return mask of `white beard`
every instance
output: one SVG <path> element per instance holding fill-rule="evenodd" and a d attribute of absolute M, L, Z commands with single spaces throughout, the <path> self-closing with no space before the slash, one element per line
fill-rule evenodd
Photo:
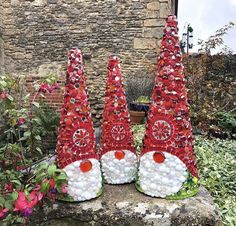
<path fill-rule="evenodd" d="M 132 182 L 135 178 L 136 177 L 137 165 L 137 156 L 133 153 L 130 151 L 126 150 L 122 150 L 125 154 L 124 158 L 120 160 L 116 159 L 115 156 L 115 150 L 106 153 L 101 157 L 102 169 L 103 174 L 105 179 L 108 184 L 121 184 L 128 183 Z"/>
<path fill-rule="evenodd" d="M 169 195 L 172 195 L 176 193 L 181 189 L 183 184 L 186 180 L 187 176 L 187 169 L 184 163 L 177 157 L 167 152 L 162 152 L 165 156 L 165 161 L 162 163 L 156 163 L 153 158 L 154 151 L 144 154 L 140 159 L 140 163 L 138 175 L 139 177 L 140 186 L 144 193 L 151 196 L 156 197 L 161 197 L 163 198 Z"/>
<path fill-rule="evenodd" d="M 100 162 L 96 159 L 88 159 L 92 164 L 92 168 L 90 171 L 86 172 L 82 172 L 80 169 L 80 164 L 83 160 L 76 161 L 68 165 L 63 169 L 67 175 L 68 177 L 68 193 L 74 200 L 75 201 L 82 201 L 91 199 L 97 197 L 97 193 L 101 192 L 102 186 L 102 178 L 100 168 Z"/>

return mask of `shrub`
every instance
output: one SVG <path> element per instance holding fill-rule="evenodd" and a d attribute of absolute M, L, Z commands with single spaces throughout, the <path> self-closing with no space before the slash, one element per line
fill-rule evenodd
<path fill-rule="evenodd" d="M 43 93 L 50 93 L 59 88 L 58 87 L 55 76 L 51 75 L 44 80 L 34 82 L 34 93 L 29 93 L 26 87 L 25 76 L 14 77 L 8 76 L 1 76 L 0 79 L 0 219 L 4 225 L 15 225 L 23 223 L 27 224 L 27 217 L 31 214 L 34 207 L 42 204 L 42 200 L 48 198 L 52 200 L 55 199 L 56 191 L 65 192 L 67 182 L 66 177 L 62 170 L 57 169 L 56 165 L 47 163 L 35 164 L 34 161 L 38 160 L 42 155 L 41 145 L 40 143 L 42 135 L 45 135 L 45 123 L 47 123 L 40 109 L 40 103 L 36 101 L 39 96 L 44 97 Z M 55 131 L 55 127 L 52 127 L 53 121 L 47 131 Z"/>

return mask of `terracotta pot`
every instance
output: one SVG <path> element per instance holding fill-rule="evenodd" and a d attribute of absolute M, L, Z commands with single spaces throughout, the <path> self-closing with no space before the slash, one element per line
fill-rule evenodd
<path fill-rule="evenodd" d="M 129 104 L 130 110 L 137 111 L 141 111 L 148 112 L 150 103 L 144 103 L 136 102 L 132 102 Z"/>
<path fill-rule="evenodd" d="M 145 112 L 143 111 L 130 111 L 130 114 L 131 122 L 133 125 L 136 124 L 143 124 L 145 117 Z"/>

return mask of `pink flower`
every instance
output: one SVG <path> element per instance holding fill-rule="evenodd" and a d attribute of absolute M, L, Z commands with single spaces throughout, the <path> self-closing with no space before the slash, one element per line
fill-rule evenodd
<path fill-rule="evenodd" d="M 54 83 L 53 85 L 52 83 L 53 90 L 55 90 L 59 89 L 59 87 L 58 83 Z"/>
<path fill-rule="evenodd" d="M 55 83 L 51 85 L 50 85 L 46 83 L 43 84 L 42 83 L 38 91 L 41 92 L 46 93 L 48 93 L 46 92 L 51 93 L 55 90 L 59 89 L 59 85 L 56 83 Z"/>
<path fill-rule="evenodd" d="M 23 125 L 26 121 L 26 119 L 22 117 L 19 117 L 17 123 L 17 125 Z"/>
<path fill-rule="evenodd" d="M 2 91 L 0 95 L 0 97 L 4 102 L 7 98 L 7 93 L 4 91 Z"/>
<path fill-rule="evenodd" d="M 68 192 L 68 188 L 67 184 L 63 184 L 62 187 L 62 193 L 67 193 Z"/>
<path fill-rule="evenodd" d="M 0 219 L 4 218 L 6 215 L 8 211 L 8 209 L 6 208 L 0 208 Z"/>
<path fill-rule="evenodd" d="M 47 92 L 49 87 L 48 84 L 44 83 L 43 85 L 42 83 L 38 91 L 41 92 L 46 93 Z"/>
<path fill-rule="evenodd" d="M 19 192 L 18 195 L 18 197 L 15 203 L 15 207 L 14 211 L 22 211 L 27 208 L 28 208 L 28 203 L 29 205 L 27 198 L 28 197 L 26 197 L 24 192 Z"/>
<path fill-rule="evenodd" d="M 12 192 L 13 188 L 12 183 L 5 183 L 4 186 L 4 190 L 7 192 Z"/>
<path fill-rule="evenodd" d="M 33 191 L 32 191 L 29 196 L 29 198 L 27 198 L 24 192 L 20 192 L 18 193 L 18 197 L 15 203 L 15 206 L 14 211 L 18 211 L 22 212 L 23 215 L 27 215 L 33 212 L 30 210 L 43 198 L 43 194 L 41 192 Z"/>

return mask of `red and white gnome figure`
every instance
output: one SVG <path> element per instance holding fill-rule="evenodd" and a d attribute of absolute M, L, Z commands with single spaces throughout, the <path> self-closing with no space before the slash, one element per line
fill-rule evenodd
<path fill-rule="evenodd" d="M 160 55 L 158 59 L 157 72 L 150 108 L 147 120 L 146 129 L 140 160 L 138 179 L 136 185 L 138 189 L 148 195 L 156 197 L 165 197 L 174 195 L 184 187 L 183 184 L 188 183 L 189 177 L 196 184 L 198 176 L 195 156 L 193 150 L 193 143 L 189 113 L 187 105 L 187 95 L 184 83 L 183 67 L 179 43 L 177 23 L 175 16 L 169 16 L 164 30 L 164 34 L 161 45 Z M 188 195 L 189 191 L 186 192 L 183 196 Z"/>
<path fill-rule="evenodd" d="M 119 184 L 128 183 L 134 180 L 136 175 L 137 165 L 137 157 L 135 152 L 134 141 L 132 134 L 131 127 L 130 118 L 128 110 L 127 103 L 122 83 L 122 76 L 120 72 L 120 65 L 118 57 L 114 56 L 110 56 L 108 66 L 108 76 L 107 80 L 106 85 L 105 108 L 103 114 L 103 120 L 101 136 L 101 155 L 102 171 L 106 182 L 110 184 Z"/>
<path fill-rule="evenodd" d="M 74 201 L 79 201 L 88 200 L 96 197 L 101 190 L 102 186 L 102 179 L 99 160 L 95 150 L 95 138 L 92 120 L 91 118 L 90 107 L 87 98 L 87 90 L 85 80 L 84 69 L 81 52 L 76 48 L 74 48 L 68 52 L 68 61 L 66 83 L 65 87 L 64 102 L 61 112 L 61 116 L 59 128 L 58 142 L 56 150 L 58 166 L 64 170 L 68 177 L 68 194 L 72 197 Z"/>

